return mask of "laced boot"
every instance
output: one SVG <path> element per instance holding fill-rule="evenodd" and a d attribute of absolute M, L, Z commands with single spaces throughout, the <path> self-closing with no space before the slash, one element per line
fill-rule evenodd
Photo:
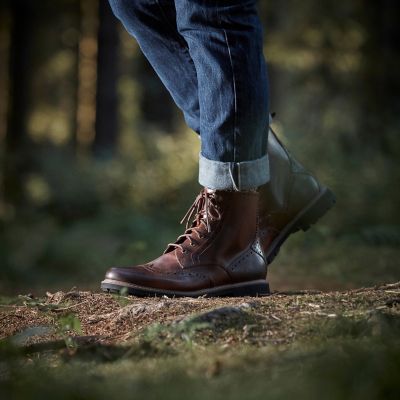
<path fill-rule="evenodd" d="M 148 263 L 131 267 L 114 267 L 108 270 L 101 286 L 104 291 L 117 292 L 126 287 L 129 294 L 141 296 L 157 295 L 178 296 L 227 296 L 264 295 L 269 294 L 269 286 L 266 280 L 267 267 L 257 235 L 258 201 L 260 195 L 256 192 L 211 191 L 203 188 L 181 223 L 186 220 L 186 231 L 175 242 L 170 244 L 161 256 Z"/>
<path fill-rule="evenodd" d="M 323 185 L 298 162 L 281 143 L 272 129 L 269 130 L 268 151 L 270 166 L 270 180 L 268 184 L 260 188 L 260 240 L 268 265 L 272 262 L 278 253 L 281 246 L 290 235 L 300 230 L 306 231 L 334 205 L 336 201 L 334 194 L 330 189 Z"/>

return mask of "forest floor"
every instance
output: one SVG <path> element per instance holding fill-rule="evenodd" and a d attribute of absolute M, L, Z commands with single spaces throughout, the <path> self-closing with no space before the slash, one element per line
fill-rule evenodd
<path fill-rule="evenodd" d="M 400 282 L 368 288 L 330 292 L 307 291 L 274 293 L 270 296 L 254 298 L 145 298 L 80 291 L 75 288 L 67 292 L 46 293 L 41 299 L 31 295 L 0 298 L 0 392 L 10 399 L 15 398 L 102 399 L 129 397 L 133 398 L 198 399 L 206 397 L 216 399 L 300 398 L 359 399 L 398 398 L 400 370 Z"/>

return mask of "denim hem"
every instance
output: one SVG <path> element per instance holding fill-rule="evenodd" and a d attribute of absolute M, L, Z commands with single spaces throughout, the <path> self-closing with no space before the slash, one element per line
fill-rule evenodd
<path fill-rule="evenodd" d="M 267 154 L 261 158 L 252 161 L 236 162 L 223 162 L 210 160 L 206 158 L 200 152 L 199 159 L 199 184 L 213 190 L 231 190 L 240 191 L 254 189 L 268 182 L 270 177 L 269 168 L 269 160 Z"/>

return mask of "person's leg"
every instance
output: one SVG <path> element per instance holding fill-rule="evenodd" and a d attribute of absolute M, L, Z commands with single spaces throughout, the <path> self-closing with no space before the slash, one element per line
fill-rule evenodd
<path fill-rule="evenodd" d="M 200 131 L 202 142 L 200 161 L 200 184 L 215 189 L 229 189 L 244 190 L 258 187 L 269 180 L 267 150 L 268 104 L 268 88 L 266 67 L 263 52 L 262 27 L 257 13 L 255 0 L 229 0 L 219 1 L 197 0 L 175 0 L 178 32 L 185 38 L 197 72 L 198 88 L 200 108 Z"/>
<path fill-rule="evenodd" d="M 187 44 L 183 37 L 178 33 L 176 23 L 176 12 L 174 0 L 109 0 L 112 9 L 117 18 L 121 21 L 128 33 L 136 39 L 143 53 L 171 95 L 176 104 L 183 112 L 185 120 L 189 127 L 199 134 L 200 130 L 200 112 L 198 96 L 198 86 L 196 70 L 192 59 L 189 53 Z"/>
<path fill-rule="evenodd" d="M 159 294 L 192 296 L 203 295 L 247 294 L 268 294 L 268 285 L 266 279 L 266 264 L 257 236 L 259 193 L 251 190 L 268 181 L 268 159 L 266 153 L 267 120 L 268 116 L 265 65 L 262 56 L 261 33 L 259 22 L 252 7 L 234 7 L 230 10 L 192 1 L 185 3 L 192 12 L 186 15 L 181 4 L 175 3 L 177 12 L 176 21 L 181 32 L 169 30 L 167 42 L 165 27 L 160 27 L 160 2 L 139 0 L 128 2 L 124 0 L 114 0 L 113 6 L 116 13 L 139 43 L 142 49 L 178 103 L 182 98 L 175 93 L 183 90 L 180 82 L 193 77 L 193 71 L 197 78 L 197 93 L 186 92 L 187 98 L 195 96 L 199 104 L 199 128 L 202 144 L 200 172 L 200 183 L 205 187 L 196 199 L 187 216 L 188 223 L 186 231 L 173 243 L 169 244 L 164 254 L 149 263 L 126 268 L 110 268 L 102 285 L 103 290 L 118 290 L 122 287 L 129 287 L 129 293 L 150 295 Z M 174 54 L 179 54 L 180 64 L 173 74 L 165 69 L 172 66 Z M 188 31 L 197 28 L 190 23 L 201 18 L 198 34 L 186 36 Z M 186 56 L 191 58 L 191 67 L 186 69 L 182 61 Z M 225 24 L 219 10 L 225 15 L 232 14 Z M 206 10 L 210 10 L 209 15 L 201 15 Z M 251 80 L 259 78 L 261 82 L 256 83 Z"/>
<path fill-rule="evenodd" d="M 267 137 L 268 131 L 268 96 L 267 79 L 262 49 L 262 29 L 255 7 L 255 1 L 245 2 L 237 0 L 224 1 L 222 6 L 206 1 L 178 1 L 166 0 L 109 0 L 114 12 L 130 34 L 136 38 L 142 50 L 179 107 L 183 110 L 186 121 L 191 128 L 202 135 L 202 149 L 200 159 L 200 184 L 215 189 L 245 189 L 254 188 L 268 181 Z"/>
<path fill-rule="evenodd" d="M 258 104 L 253 103 L 251 96 L 259 97 L 260 104 L 267 99 L 265 93 L 259 93 L 266 81 L 259 87 L 251 86 L 257 73 L 241 76 L 239 61 L 244 57 L 244 70 L 251 74 L 251 65 L 245 63 L 252 55 L 261 58 L 253 66 L 262 75 L 265 68 L 261 53 L 252 49 L 251 32 L 256 32 L 256 45 L 261 49 L 261 35 L 253 0 L 241 5 L 236 1 L 223 1 L 223 7 L 213 9 L 205 2 L 191 0 L 185 3 L 194 7 L 186 10 L 182 1 L 177 3 L 179 31 L 186 37 L 184 42 L 172 23 L 167 30 L 160 23 L 160 18 L 174 18 L 174 9 L 169 7 L 172 1 L 124 0 L 110 0 L 116 13 L 133 36 L 137 38 L 145 54 L 183 111 L 189 124 L 195 131 L 206 132 L 206 142 L 202 136 L 202 170 L 208 185 L 221 184 L 222 189 L 242 189 L 256 186 L 268 176 L 268 164 L 264 164 L 267 147 L 267 135 L 258 135 L 267 115 L 266 106 L 260 114 L 256 112 Z M 163 294 L 196 296 L 205 295 L 265 294 L 269 291 L 266 279 L 266 259 L 271 260 L 284 239 L 299 226 L 303 228 L 325 212 L 326 206 L 332 204 L 332 197 L 313 177 L 300 169 L 274 135 L 270 134 L 268 141 L 273 178 L 262 190 L 265 204 L 260 229 L 262 236 L 258 238 L 258 193 L 203 189 L 188 214 L 188 219 L 194 216 L 193 223 L 177 241 L 169 246 L 163 255 L 150 263 L 126 268 L 110 268 L 102 285 L 103 290 L 116 291 L 126 286 L 131 294 L 146 295 Z M 178 76 L 169 69 L 171 62 L 182 73 Z M 219 108 L 213 110 L 209 102 L 214 99 Z M 210 32 L 203 28 L 210 21 Z M 262 158 L 252 159 L 258 151 Z M 229 65 L 225 64 L 224 53 L 229 59 Z M 254 127 L 248 130 L 244 129 L 246 125 Z M 249 100 L 249 104 L 243 104 L 244 99 Z M 199 89 L 198 82 L 205 86 Z M 163 4 L 165 9 L 156 8 Z M 257 142 L 261 149 L 255 148 Z M 239 111 L 238 105 L 244 105 Z"/>

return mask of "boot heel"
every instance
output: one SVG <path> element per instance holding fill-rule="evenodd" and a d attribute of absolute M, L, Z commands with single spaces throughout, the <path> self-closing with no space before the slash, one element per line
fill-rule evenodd
<path fill-rule="evenodd" d="M 336 198 L 332 191 L 329 188 L 325 188 L 322 192 L 306 209 L 300 217 L 295 227 L 296 231 L 300 229 L 306 231 L 314 224 L 333 207 L 336 202 Z"/>

